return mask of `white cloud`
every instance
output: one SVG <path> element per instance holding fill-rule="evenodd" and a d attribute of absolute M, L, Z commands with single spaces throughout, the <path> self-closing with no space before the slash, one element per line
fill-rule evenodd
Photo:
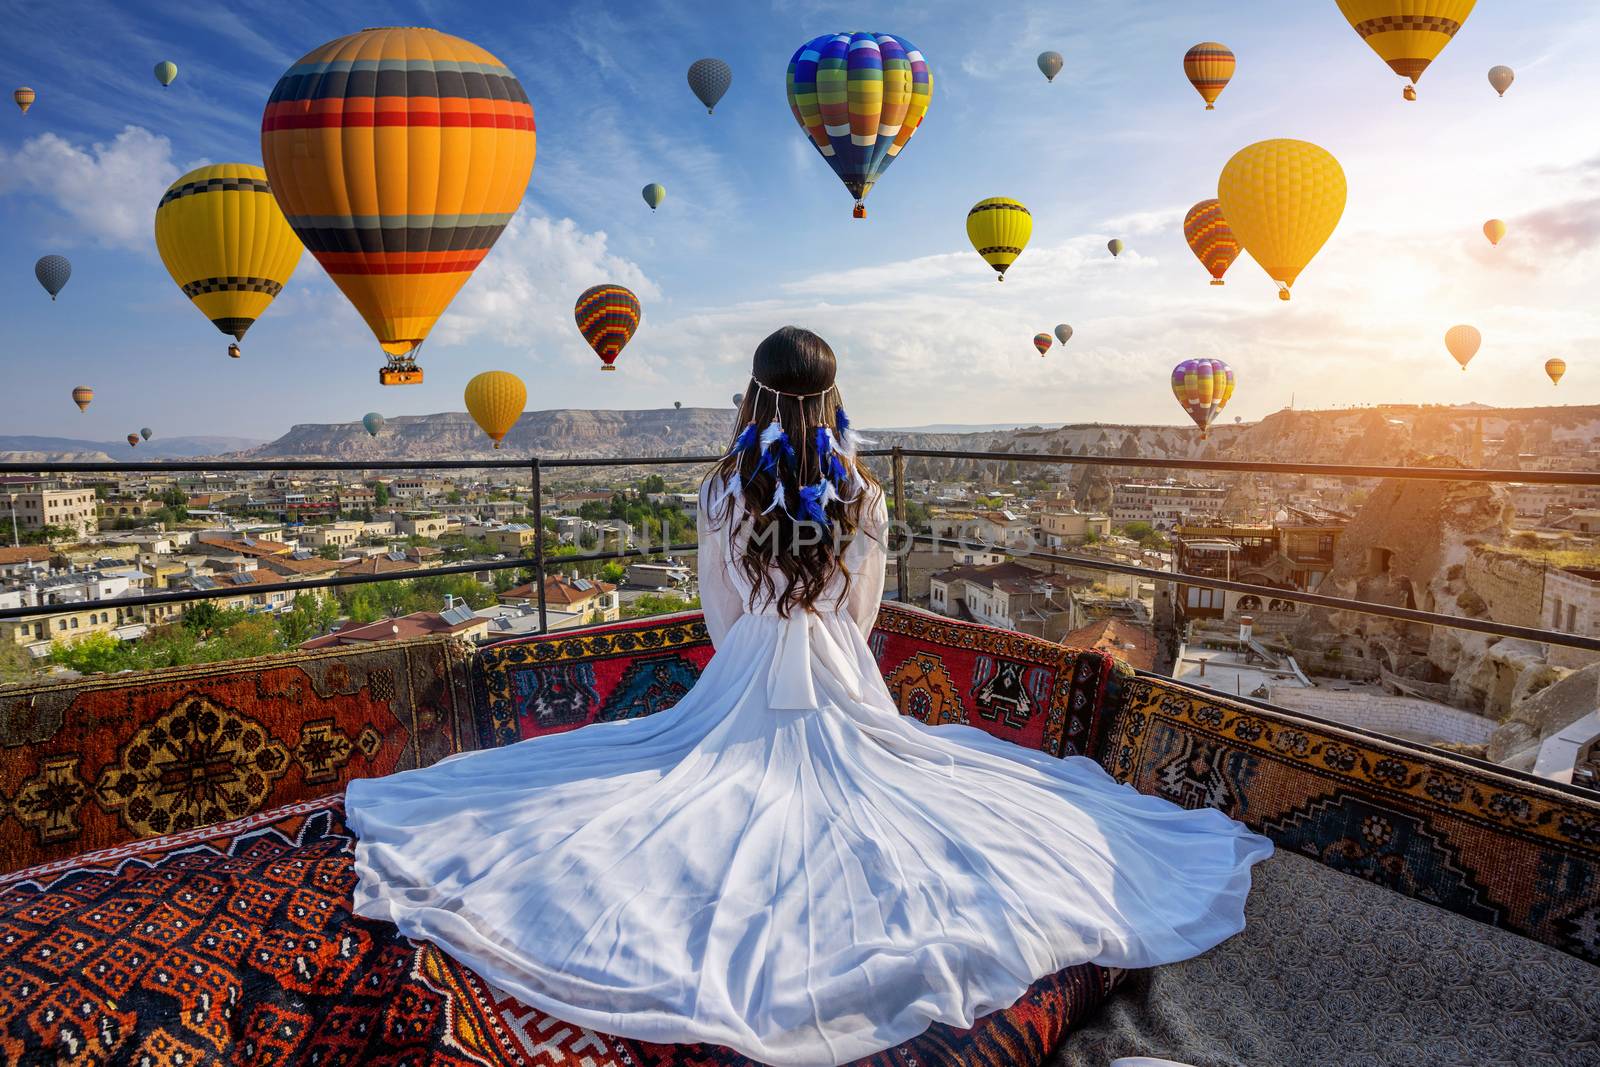
<path fill-rule="evenodd" d="M 12 153 L 0 152 L 0 195 L 24 195 L 50 202 L 71 225 L 77 236 L 99 245 L 147 250 L 152 247 L 152 215 L 163 191 L 181 173 L 172 158 L 172 142 L 139 126 L 127 126 L 111 142 L 78 146 L 50 132 L 33 137 Z"/>

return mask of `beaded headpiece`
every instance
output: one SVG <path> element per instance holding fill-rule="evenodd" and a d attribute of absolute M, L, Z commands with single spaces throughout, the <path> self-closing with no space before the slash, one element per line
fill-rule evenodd
<path fill-rule="evenodd" d="M 802 441 L 809 439 L 815 447 L 819 467 L 815 482 L 802 482 L 803 473 L 799 456 L 777 412 L 764 429 L 759 429 L 754 421 L 746 425 L 735 440 L 729 456 L 740 456 L 753 450 L 758 456 L 756 472 L 772 471 L 775 491 L 763 515 L 779 509 L 792 515 L 786 489 L 786 480 L 792 480 L 797 488 L 799 514 L 794 516 L 826 526 L 830 524 L 826 509 L 829 503 L 854 500 L 864 484 L 855 466 L 855 453 L 861 445 L 871 443 L 854 431 L 842 406 L 835 407 L 830 424 L 826 412 L 818 411 L 816 423 L 812 425 L 812 412 L 806 402 L 832 393 L 835 386 L 811 393 L 796 393 L 779 390 L 753 379 L 757 392 L 755 401 L 758 405 L 762 391 L 798 400 L 804 425 L 800 429 Z M 736 465 L 726 491 L 731 496 L 743 493 L 741 478 Z"/>

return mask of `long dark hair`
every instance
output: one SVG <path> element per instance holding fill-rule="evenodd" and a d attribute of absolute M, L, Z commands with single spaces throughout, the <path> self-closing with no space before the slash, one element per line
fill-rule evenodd
<path fill-rule="evenodd" d="M 813 607 L 835 570 L 843 570 L 838 556 L 860 528 L 863 511 L 881 491 L 876 480 L 848 446 L 843 404 L 835 379 L 838 362 L 826 341 L 806 329 L 786 325 L 764 339 L 754 353 L 751 379 L 744 392 L 730 452 L 707 475 L 713 493 L 734 486 L 711 511 L 715 521 L 727 528 L 731 556 L 753 584 L 752 599 L 772 601 L 781 615 Z M 802 501 L 802 489 L 818 487 L 824 480 L 836 487 L 836 497 L 808 512 Z M 784 428 L 791 452 L 780 445 L 764 451 L 757 440 L 775 421 Z M 771 507 L 781 482 L 784 506 Z M 824 429 L 831 432 L 838 448 L 827 447 Z M 740 544 L 736 537 L 742 526 L 750 535 Z"/>

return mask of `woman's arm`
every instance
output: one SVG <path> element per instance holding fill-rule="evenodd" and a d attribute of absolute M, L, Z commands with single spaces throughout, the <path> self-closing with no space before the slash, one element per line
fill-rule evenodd
<path fill-rule="evenodd" d="M 875 491 L 875 498 L 866 502 L 862 510 L 861 523 L 846 554 L 850 579 L 846 607 L 864 637 L 869 635 L 875 623 L 884 590 L 887 553 L 888 518 L 886 501 L 881 491 Z"/>
<path fill-rule="evenodd" d="M 729 575 L 726 560 L 728 531 L 725 525 L 718 525 L 712 515 L 712 502 L 719 497 L 709 479 L 701 488 L 697 520 L 699 584 L 701 604 L 708 631 L 714 646 L 719 646 L 730 628 L 745 611 L 745 606 Z M 733 521 L 730 514 L 725 520 Z M 726 508 L 726 503 L 716 506 Z"/>

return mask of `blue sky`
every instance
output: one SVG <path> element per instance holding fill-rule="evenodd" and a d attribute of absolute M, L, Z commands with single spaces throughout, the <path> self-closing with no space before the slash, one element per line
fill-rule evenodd
<path fill-rule="evenodd" d="M 1383 401 L 1600 402 L 1600 255 L 1599 10 L 1580 0 L 1482 4 L 1405 105 L 1396 79 L 1344 23 L 1333 0 L 995 2 L 599 2 L 510 6 L 452 3 L 210 5 L 1 3 L 0 86 L 32 85 L 40 98 L 29 115 L 0 111 L 0 362 L 6 368 L 0 431 L 113 439 L 142 424 L 165 432 L 276 436 L 294 423 L 461 409 L 461 386 L 479 369 L 510 368 L 528 381 L 531 408 L 726 405 L 759 338 L 786 321 L 809 326 L 833 341 L 857 421 L 875 424 L 1182 420 L 1165 382 L 1174 361 L 1202 354 L 1230 360 L 1241 380 L 1231 413 L 1255 418 L 1282 407 Z M 150 223 L 160 191 L 181 172 L 205 162 L 258 161 L 260 109 L 283 68 L 322 42 L 368 25 L 427 25 L 474 40 L 506 61 L 527 88 L 539 124 L 539 156 L 520 217 L 446 314 L 422 354 L 427 385 L 381 389 L 372 337 L 309 255 L 234 362 L 224 358 L 225 341 L 177 291 L 155 255 Z M 783 97 L 784 70 L 795 46 L 817 34 L 850 28 L 895 32 L 916 43 L 934 68 L 935 94 L 924 126 L 869 199 L 869 220 L 851 220 L 849 197 L 794 124 Z M 1182 243 L 1182 211 L 1213 193 L 1219 168 L 1242 145 L 1278 135 L 1317 141 L 1342 160 L 1352 190 L 1342 225 L 1283 306 L 1256 265 L 1243 257 L 1216 290 Z M 603 279 L 633 286 L 645 304 L 644 324 L 613 375 L 602 376 L 570 319 L 575 295 Z M 1002 287 L 965 242 L 965 209 L 994 194 L 1022 199 L 1035 215 L 1034 238 Z M 1199 40 L 1223 40 L 1240 56 L 1237 77 L 1210 114 L 1182 76 L 1182 53 Z M 735 70 L 732 91 L 709 118 L 685 86 L 686 65 L 704 54 L 724 57 Z M 1486 346 L 1466 376 L 1443 353 L 1442 332 L 1457 321 L 1478 324 Z M 32 261 L 48 251 L 71 257 L 75 275 L 54 306 L 32 280 Z M 1078 334 L 1041 361 L 1030 337 L 1065 320 Z M 1493 63 L 1516 67 L 1519 81 L 1502 101 L 1484 79 Z M 1046 47 L 1063 52 L 1067 69 L 1048 85 L 1033 64 Z M 1537 370 L 1553 354 L 1573 365 L 1558 393 Z M 1506 243 L 1491 250 L 1478 229 L 1492 215 L 1512 224 Z M 668 201 L 653 217 L 638 194 L 647 181 L 664 183 Z M 179 81 L 164 91 L 150 74 L 160 58 L 179 64 Z M 76 383 L 99 392 L 85 416 L 67 398 Z M 1118 261 L 1103 252 L 1110 235 L 1130 246 Z"/>

